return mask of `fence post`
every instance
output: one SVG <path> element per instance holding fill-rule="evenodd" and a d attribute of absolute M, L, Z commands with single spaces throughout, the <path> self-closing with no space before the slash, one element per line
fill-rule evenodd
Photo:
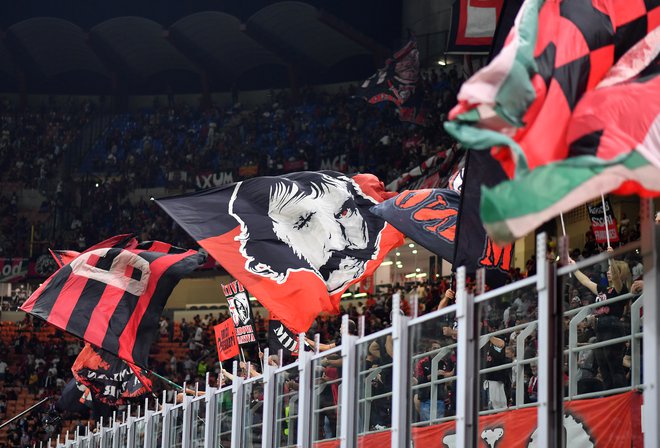
<path fill-rule="evenodd" d="M 457 288 L 456 295 L 457 309 L 456 316 L 458 324 L 457 347 L 457 399 L 456 422 L 456 446 L 464 448 L 477 448 L 478 416 L 478 405 L 479 389 L 478 385 L 479 373 L 478 340 L 474 301 L 469 297 L 466 287 L 466 272 L 465 267 L 460 267 L 457 271 Z"/>
<path fill-rule="evenodd" d="M 354 448 L 357 444 L 356 410 L 357 398 L 356 400 L 357 392 L 355 386 L 357 379 L 356 344 L 357 336 L 350 335 L 348 321 L 350 317 L 346 314 L 342 316 L 342 343 L 341 347 L 342 369 L 342 375 L 340 403 L 340 448 Z"/>
<path fill-rule="evenodd" d="M 244 406 L 243 391 L 243 378 L 238 376 L 238 369 L 237 362 L 235 360 L 233 365 L 232 396 L 232 427 L 231 448 L 238 448 L 242 447 L 243 433 L 243 410 Z"/>
<path fill-rule="evenodd" d="M 564 446 L 563 440 L 563 322 L 562 299 L 557 295 L 556 286 L 557 281 L 555 262 L 547 259 L 547 235 L 543 233 L 537 236 L 537 261 L 538 321 L 538 371 L 541 376 L 538 387 L 537 430 L 537 448 L 554 448 Z"/>
<path fill-rule="evenodd" d="M 644 270 L 643 303 L 643 345 L 644 349 L 643 378 L 645 386 L 644 391 L 644 405 L 642 411 L 642 428 L 644 435 L 644 447 L 649 448 L 658 448 L 660 444 L 660 431 L 658 427 L 658 417 L 660 410 L 660 356 L 657 350 L 657 345 L 660 341 L 660 308 L 658 304 L 658 289 L 660 285 L 660 267 L 658 261 L 658 244 L 660 240 L 660 226 L 653 223 L 653 204 L 651 199 L 640 199 L 640 210 L 641 238 Z"/>
<path fill-rule="evenodd" d="M 392 388 L 391 413 L 392 424 L 391 434 L 391 438 L 392 447 L 397 447 L 404 448 L 408 446 L 409 433 L 408 414 L 408 404 L 411 399 L 409 394 L 410 388 L 409 371 L 410 373 L 410 363 L 408 337 L 408 322 L 410 319 L 399 312 L 400 308 L 400 302 L 393 305 L 393 318 L 392 333 L 393 343 Z M 365 419 L 368 419 L 368 415 L 365 415 Z"/>
<path fill-rule="evenodd" d="M 205 414 L 204 441 L 204 448 L 210 448 L 214 447 L 215 441 L 215 435 L 219 432 L 219 428 L 216 428 L 216 394 L 217 388 L 211 385 L 209 381 L 209 373 L 206 374 L 206 382 L 204 398 Z M 219 373 L 217 383 L 218 385 L 222 373 Z"/>
<path fill-rule="evenodd" d="M 268 347 L 264 350 L 263 361 L 263 389 L 264 393 L 262 413 L 262 446 L 271 446 L 273 442 L 273 438 L 275 421 L 274 413 L 275 409 L 275 383 L 274 368 L 269 365 L 268 359 L 270 355 Z"/>
<path fill-rule="evenodd" d="M 313 381 L 311 363 L 313 352 L 305 350 L 305 333 L 299 334 L 299 354 L 298 358 L 299 380 L 299 396 L 297 416 L 297 446 L 304 448 L 310 448 L 313 431 L 312 428 L 312 413 Z M 315 346 L 318 347 L 318 340 Z"/>

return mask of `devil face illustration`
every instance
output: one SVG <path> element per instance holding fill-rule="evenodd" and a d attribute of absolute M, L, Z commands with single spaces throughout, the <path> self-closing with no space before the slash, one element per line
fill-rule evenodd
<path fill-rule="evenodd" d="M 319 173 L 299 173 L 295 181 L 286 177 L 254 179 L 250 184 L 237 184 L 230 203 L 229 211 L 241 224 L 241 252 L 247 260 L 246 269 L 256 274 L 274 279 L 279 283 L 283 283 L 291 270 L 309 270 L 324 280 L 330 293 L 339 291 L 364 273 L 367 261 L 375 258 L 377 251 L 377 242 L 384 223 L 371 215 L 367 210 L 376 202 L 363 194 L 357 185 L 347 177 L 333 172 Z M 243 195 L 247 200 L 235 200 Z M 262 220 L 264 215 L 268 217 L 267 221 Z M 288 249 L 282 250 L 283 245 Z"/>

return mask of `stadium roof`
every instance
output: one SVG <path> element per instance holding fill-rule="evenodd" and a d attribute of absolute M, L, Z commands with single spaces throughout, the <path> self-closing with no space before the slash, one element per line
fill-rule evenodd
<path fill-rule="evenodd" d="M 0 42 L 0 91 L 15 91 L 22 85 L 29 92 L 66 93 L 108 93 L 119 91 L 128 93 L 181 92 L 200 92 L 206 87 L 212 91 L 228 90 L 235 85 L 240 89 L 287 87 L 293 75 L 302 83 L 332 82 L 358 79 L 371 73 L 378 61 L 389 54 L 391 45 L 384 45 L 336 16 L 311 4 L 297 1 L 282 1 L 265 6 L 241 18 L 224 11 L 204 10 L 185 15 L 164 25 L 148 17 L 129 15 L 109 18 L 96 24 L 86 23 L 79 24 L 61 17 L 31 17 L 6 26 Z"/>

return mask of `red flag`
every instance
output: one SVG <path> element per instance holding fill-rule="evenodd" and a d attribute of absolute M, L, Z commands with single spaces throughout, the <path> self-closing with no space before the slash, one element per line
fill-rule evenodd
<path fill-rule="evenodd" d="M 370 211 L 370 207 L 396 194 L 385 192 L 383 184 L 373 175 L 358 175 L 351 177 L 331 171 L 317 172 L 300 172 L 278 177 L 261 177 L 183 196 L 160 199 L 156 202 L 235 278 L 271 312 L 277 315 L 287 328 L 297 333 L 306 331 L 321 311 L 338 313 L 340 298 L 349 286 L 372 274 L 390 250 L 403 243 L 403 234 Z"/>
<path fill-rule="evenodd" d="M 233 358 L 239 354 L 239 349 L 233 320 L 230 318 L 215 326 L 214 329 L 219 360 L 222 361 Z"/>

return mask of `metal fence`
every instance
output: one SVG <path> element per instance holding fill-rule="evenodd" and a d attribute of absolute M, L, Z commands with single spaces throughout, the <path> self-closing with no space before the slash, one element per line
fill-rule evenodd
<path fill-rule="evenodd" d="M 658 273 L 656 237 L 659 227 L 648 225 L 641 244 L 635 244 L 557 269 L 547 256 L 545 235 L 539 236 L 537 243 L 537 268 L 535 276 L 485 293 L 478 279 L 475 294 L 467 290 L 464 270 L 458 270 L 457 303 L 419 317 L 401 315 L 395 302 L 391 327 L 374 334 L 356 336 L 344 332 L 341 345 L 326 352 L 303 352 L 295 363 L 274 368 L 266 365 L 261 377 L 240 379 L 234 364 L 234 384 L 219 389 L 207 383 L 203 397 L 185 396 L 182 403 L 166 400 L 150 401 L 92 432 L 57 441 L 57 447 L 145 448 L 150 447 L 310 447 L 321 442 L 333 442 L 342 447 L 356 447 L 360 436 L 386 432 L 392 447 L 410 446 L 411 428 L 443 422 L 455 422 L 455 446 L 476 448 L 478 440 L 478 415 L 525 407 L 537 407 L 537 446 L 544 447 L 562 446 L 563 401 L 617 393 L 633 389 L 643 390 L 645 407 L 643 412 L 645 447 L 658 447 L 657 424 L 647 424 L 657 418 L 658 379 L 656 281 Z M 644 294 L 638 296 L 627 292 L 593 303 L 585 303 L 562 310 L 567 288 L 574 284 L 576 271 L 639 250 L 644 258 Z M 620 351 L 624 348 L 630 374 L 597 391 L 580 390 L 589 383 L 589 353 Z M 600 340 L 587 339 L 590 323 L 599 318 L 597 310 L 625 303 L 625 312 L 616 324 L 623 330 Z M 497 321 L 503 310 L 508 322 Z M 642 345 L 649 347 L 645 352 L 642 372 Z"/>

